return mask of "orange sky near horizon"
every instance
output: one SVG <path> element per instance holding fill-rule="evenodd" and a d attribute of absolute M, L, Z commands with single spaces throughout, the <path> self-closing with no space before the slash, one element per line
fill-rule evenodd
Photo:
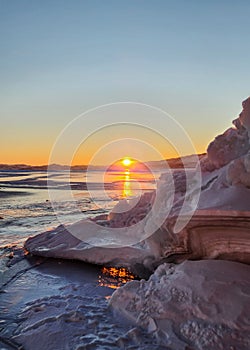
<path fill-rule="evenodd" d="M 81 164 L 106 165 L 112 164 L 119 159 L 126 157 L 131 157 L 143 162 L 154 160 L 166 159 L 171 153 L 171 156 L 178 156 L 173 146 L 172 146 L 159 134 L 147 128 L 141 126 L 129 125 L 123 125 L 122 124 L 108 126 L 97 131 L 83 141 L 73 156 L 72 161 L 72 165 Z"/>
<path fill-rule="evenodd" d="M 153 131 L 145 128 L 130 126 L 125 127 L 117 125 L 98 131 L 82 142 L 79 147 L 72 156 L 71 165 L 87 165 L 91 163 L 94 165 L 109 165 L 118 159 L 129 157 L 136 158 L 133 153 L 135 148 L 140 157 L 139 161 L 145 162 L 147 161 L 168 159 L 190 154 L 179 154 L 175 149 L 165 138 Z M 8 148 L 3 143 L 3 138 L 0 142 L 1 149 L 5 151 L 1 155 L 0 163 L 5 164 L 15 164 L 44 165 L 49 164 L 50 154 L 57 136 L 45 139 L 43 135 L 38 135 L 38 137 L 32 136 L 29 138 L 29 142 L 25 142 L 21 143 L 19 139 L 12 139 Z M 61 151 L 61 155 L 57 162 L 59 164 L 68 164 L 64 157 L 67 152 L 67 143 Z M 202 142 L 200 146 L 196 148 L 197 153 L 202 153 L 206 151 Z M 202 137 L 200 141 L 204 141 Z"/>

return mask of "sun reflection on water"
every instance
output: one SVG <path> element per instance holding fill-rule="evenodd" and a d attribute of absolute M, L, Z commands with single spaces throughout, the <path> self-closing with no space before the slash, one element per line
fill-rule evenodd
<path fill-rule="evenodd" d="M 103 267 L 101 271 L 101 273 L 98 278 L 98 282 L 99 286 L 106 287 L 113 289 L 117 289 L 127 282 L 135 279 L 135 276 L 128 271 L 127 269 L 123 268 L 107 267 Z"/>
<path fill-rule="evenodd" d="M 134 194 L 132 189 L 130 176 L 130 172 L 128 169 L 126 172 L 125 170 L 124 177 L 123 187 L 122 196 L 124 198 L 128 198 L 133 196 Z"/>

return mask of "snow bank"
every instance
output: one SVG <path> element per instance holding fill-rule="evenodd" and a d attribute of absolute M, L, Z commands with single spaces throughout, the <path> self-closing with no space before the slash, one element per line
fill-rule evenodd
<path fill-rule="evenodd" d="M 250 312 L 250 284 L 249 277 L 250 267 L 240 263 L 221 261 L 204 261 L 195 262 L 187 261 L 179 265 L 161 264 L 148 281 L 131 281 L 114 293 L 110 301 L 110 305 L 117 316 L 125 318 L 131 322 L 146 329 L 156 337 L 159 343 L 171 349 L 185 350 L 189 348 L 200 350 L 221 349 L 226 349 L 230 343 L 231 348 L 246 350 L 250 348 L 250 321 L 248 316 Z"/>

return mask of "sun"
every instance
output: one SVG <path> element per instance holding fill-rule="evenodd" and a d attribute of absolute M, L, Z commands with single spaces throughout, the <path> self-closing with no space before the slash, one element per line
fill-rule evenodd
<path fill-rule="evenodd" d="M 124 166 L 128 167 L 132 164 L 132 160 L 130 158 L 126 157 L 127 158 L 123 158 L 122 161 L 121 161 Z"/>

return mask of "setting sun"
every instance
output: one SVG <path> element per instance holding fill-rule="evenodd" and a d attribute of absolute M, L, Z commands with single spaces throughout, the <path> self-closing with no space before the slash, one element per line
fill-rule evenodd
<path fill-rule="evenodd" d="M 122 160 L 122 164 L 127 167 L 131 165 L 132 164 L 132 160 L 129 158 L 125 158 Z"/>

